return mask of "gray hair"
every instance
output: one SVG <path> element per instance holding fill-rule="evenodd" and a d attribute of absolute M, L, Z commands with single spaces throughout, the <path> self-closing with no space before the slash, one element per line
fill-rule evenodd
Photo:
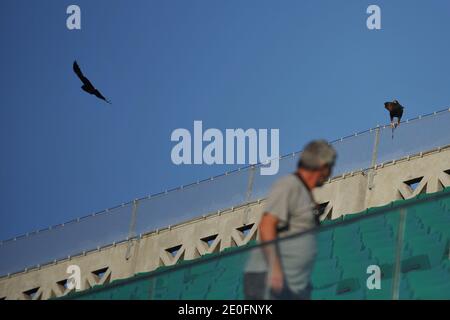
<path fill-rule="evenodd" d="M 331 168 L 333 167 L 336 160 L 337 154 L 334 148 L 325 140 L 314 140 L 307 144 L 301 153 L 298 165 L 299 168 L 304 168 L 310 170 L 314 170 L 319 169 L 322 165 L 327 165 Z"/>

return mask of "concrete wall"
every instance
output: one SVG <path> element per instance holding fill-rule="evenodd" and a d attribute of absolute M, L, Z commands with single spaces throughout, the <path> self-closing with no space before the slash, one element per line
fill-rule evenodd
<path fill-rule="evenodd" d="M 102 284 L 117 279 L 127 278 L 139 272 L 151 271 L 162 265 L 173 265 L 180 259 L 194 259 L 206 253 L 220 251 L 231 246 L 239 246 L 257 238 L 257 224 L 262 214 L 264 200 L 259 201 L 217 213 L 144 235 L 140 238 L 116 244 L 44 266 L 6 277 L 0 279 L 0 298 L 13 299 L 44 299 L 66 295 L 68 290 L 64 287 L 64 281 L 68 278 L 67 267 L 71 265 L 79 265 L 81 273 L 81 290 L 85 289 L 97 284 Z M 383 164 L 369 170 L 349 173 L 332 179 L 319 189 L 313 191 L 318 203 L 327 203 L 324 216 L 334 219 L 342 215 L 357 212 L 367 208 L 386 204 L 394 200 L 411 198 L 421 192 L 434 192 L 450 185 L 450 147 L 445 147 Z M 420 180 L 414 191 L 406 182 Z"/>

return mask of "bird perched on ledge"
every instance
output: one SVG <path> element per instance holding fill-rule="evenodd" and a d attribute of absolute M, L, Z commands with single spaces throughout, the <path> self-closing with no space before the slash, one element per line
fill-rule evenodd
<path fill-rule="evenodd" d="M 391 101 L 393 102 L 386 102 L 384 103 L 385 109 L 389 110 L 391 125 L 392 128 L 395 128 L 400 125 L 401 118 L 403 114 L 403 109 L 405 108 L 396 100 Z M 397 123 L 394 123 L 394 117 L 398 118 L 397 119 Z"/>
<path fill-rule="evenodd" d="M 403 116 L 403 111 L 404 107 L 396 100 L 391 101 L 393 102 L 386 102 L 384 103 L 385 109 L 389 110 L 390 118 L 390 123 L 392 130 L 392 140 L 394 136 L 394 129 L 400 125 L 402 114 Z M 394 116 L 395 117 L 397 118 L 397 122 L 395 124 L 394 120 Z"/>

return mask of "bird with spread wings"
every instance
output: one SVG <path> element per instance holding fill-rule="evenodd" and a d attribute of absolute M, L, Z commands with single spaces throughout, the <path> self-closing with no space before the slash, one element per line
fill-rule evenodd
<path fill-rule="evenodd" d="M 82 82 L 83 84 L 81 87 L 84 91 L 90 94 L 94 95 L 98 98 L 103 100 L 108 103 L 111 104 L 111 102 L 106 99 L 92 84 L 83 74 L 76 60 L 73 64 L 73 69 L 75 73 Z"/>

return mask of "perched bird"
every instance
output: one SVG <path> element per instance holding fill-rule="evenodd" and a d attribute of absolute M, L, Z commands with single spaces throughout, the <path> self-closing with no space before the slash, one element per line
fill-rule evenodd
<path fill-rule="evenodd" d="M 403 114 L 403 111 L 404 107 L 400 105 L 400 103 L 396 100 L 391 101 L 393 102 L 385 102 L 384 104 L 385 108 L 389 111 L 390 116 L 391 126 L 393 129 L 400 125 L 401 118 Z M 394 117 L 398 118 L 397 119 L 397 123 L 394 123 Z"/>
<path fill-rule="evenodd" d="M 76 60 L 73 64 L 73 69 L 75 73 L 79 78 L 82 82 L 83 84 L 84 85 L 80 87 L 85 91 L 90 94 L 92 94 L 110 104 L 112 103 L 106 99 L 92 84 L 83 74 Z"/>
<path fill-rule="evenodd" d="M 392 130 L 392 140 L 394 137 L 394 129 L 398 126 L 400 125 L 402 114 L 403 116 L 403 111 L 404 107 L 400 105 L 400 103 L 396 100 L 391 101 L 393 102 L 385 102 L 384 104 L 385 108 L 389 111 L 390 117 L 390 123 Z M 397 119 L 397 123 L 394 123 L 394 117 L 398 118 Z"/>

